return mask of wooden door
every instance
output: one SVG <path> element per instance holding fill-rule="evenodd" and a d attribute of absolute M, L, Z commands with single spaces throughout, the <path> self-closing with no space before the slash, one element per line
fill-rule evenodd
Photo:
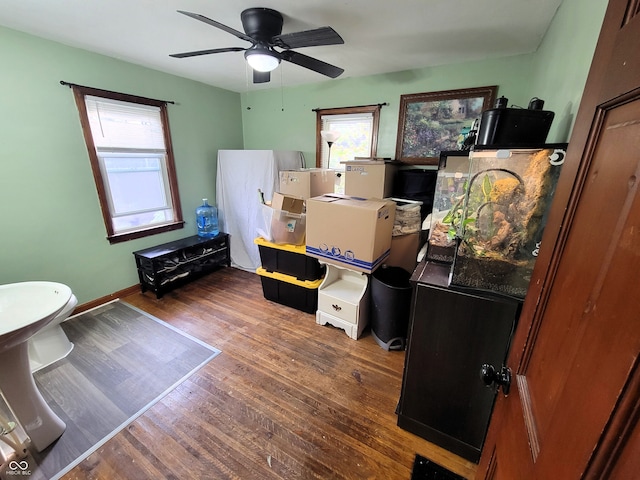
<path fill-rule="evenodd" d="M 606 15 L 549 219 L 536 267 L 507 363 L 513 373 L 510 395 L 498 398 L 476 478 L 498 480 L 605 478 L 638 478 L 640 436 L 638 422 L 640 407 L 640 198 L 637 191 L 640 178 L 640 0 L 611 0 Z"/>

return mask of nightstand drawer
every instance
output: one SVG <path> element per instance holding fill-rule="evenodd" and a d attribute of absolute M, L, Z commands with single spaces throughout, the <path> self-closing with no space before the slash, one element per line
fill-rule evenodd
<path fill-rule="evenodd" d="M 354 298 L 355 303 L 348 301 L 343 297 L 336 296 L 329 294 L 326 292 L 319 292 L 318 297 L 318 310 L 328 313 L 343 320 L 353 323 L 357 323 L 358 315 L 358 304 L 359 298 Z"/>

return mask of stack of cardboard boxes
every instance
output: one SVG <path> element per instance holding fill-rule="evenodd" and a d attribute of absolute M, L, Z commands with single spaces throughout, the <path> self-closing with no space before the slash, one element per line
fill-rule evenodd
<path fill-rule="evenodd" d="M 345 166 L 345 194 L 354 197 L 386 199 L 390 198 L 396 202 L 396 213 L 391 242 L 389 255 L 384 262 L 387 266 L 398 266 L 412 273 L 417 263 L 416 259 L 419 248 L 421 224 L 420 213 L 421 202 L 402 199 L 393 198 L 395 180 L 399 170 L 400 162 L 377 159 L 357 159 L 353 161 L 343 162 Z"/>
<path fill-rule="evenodd" d="M 367 323 L 369 312 L 369 275 L 383 263 L 401 267 L 412 272 L 415 268 L 419 234 L 406 231 L 407 214 L 411 214 L 417 202 L 406 202 L 390 199 L 398 163 L 373 160 L 359 160 L 345 163 L 345 195 L 334 193 L 336 174 L 334 170 L 310 169 L 280 172 L 280 192 L 274 195 L 272 207 L 288 213 L 292 209 L 304 216 L 304 241 L 304 250 L 298 249 L 294 254 L 301 255 L 326 266 L 326 272 L 314 290 L 317 300 L 305 304 L 301 310 L 308 311 L 317 304 L 316 321 L 320 324 L 330 324 L 343 329 L 351 338 L 358 339 Z M 273 216 L 271 232 L 278 234 L 291 228 L 286 213 Z M 269 298 L 265 288 L 265 298 L 287 304 L 288 300 L 270 293 Z M 291 279 L 277 278 L 281 290 L 287 289 Z M 277 248 L 264 243 L 264 239 L 255 239 L 262 250 Z M 266 278 L 265 259 L 261 255 L 263 265 L 258 273 Z M 400 228 L 396 223 L 396 215 L 404 222 Z M 299 273 L 294 272 L 296 281 L 301 281 Z M 417 228 L 420 229 L 420 217 L 418 212 Z M 394 228 L 399 235 L 393 236 Z M 298 207 L 302 201 L 305 207 Z"/>
<path fill-rule="evenodd" d="M 305 200 L 311 196 L 333 191 L 335 180 L 335 171 L 325 169 L 301 169 L 280 172 L 279 190 L 268 204 L 263 205 L 265 222 L 263 234 L 254 240 L 259 249 L 261 264 L 256 273 L 260 275 L 265 298 L 309 313 L 316 313 L 318 298 L 318 289 L 324 276 L 325 269 L 317 259 L 307 256 L 305 248 L 306 226 Z"/>

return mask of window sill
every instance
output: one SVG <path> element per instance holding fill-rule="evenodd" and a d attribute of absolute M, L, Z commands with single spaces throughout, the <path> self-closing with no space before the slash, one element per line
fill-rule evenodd
<path fill-rule="evenodd" d="M 179 221 L 174 223 L 158 226 L 136 231 L 119 234 L 115 234 L 107 237 L 108 241 L 112 244 L 120 243 L 131 240 L 144 237 L 175 230 L 180 229 L 184 227 L 184 221 Z"/>

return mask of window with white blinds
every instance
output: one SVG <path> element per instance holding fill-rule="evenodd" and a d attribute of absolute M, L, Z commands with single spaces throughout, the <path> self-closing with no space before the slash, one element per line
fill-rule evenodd
<path fill-rule="evenodd" d="M 352 160 L 356 157 L 369 158 L 376 156 L 376 149 L 380 106 L 372 106 L 317 110 L 318 118 L 317 132 L 318 142 L 317 166 L 323 168 L 330 168 L 338 170 L 344 170 L 344 166 L 341 162 Z M 320 131 L 329 131 L 339 135 L 336 141 L 329 147 L 328 143 L 321 138 Z"/>
<path fill-rule="evenodd" d="M 102 209 L 109 239 L 113 242 L 142 236 L 179 227 L 183 224 L 179 207 L 176 203 L 177 195 L 177 184 L 170 149 L 166 143 L 169 138 L 166 123 L 166 106 L 163 102 L 153 101 L 149 104 L 122 100 L 123 94 L 116 94 L 119 99 L 98 95 L 88 95 L 83 92 L 76 92 L 76 101 L 82 103 L 79 108 Z"/>
<path fill-rule="evenodd" d="M 85 99 L 86 108 L 95 147 L 101 149 L 129 149 L 165 151 L 163 126 L 159 107 L 150 105 L 144 105 L 87 95 Z"/>

